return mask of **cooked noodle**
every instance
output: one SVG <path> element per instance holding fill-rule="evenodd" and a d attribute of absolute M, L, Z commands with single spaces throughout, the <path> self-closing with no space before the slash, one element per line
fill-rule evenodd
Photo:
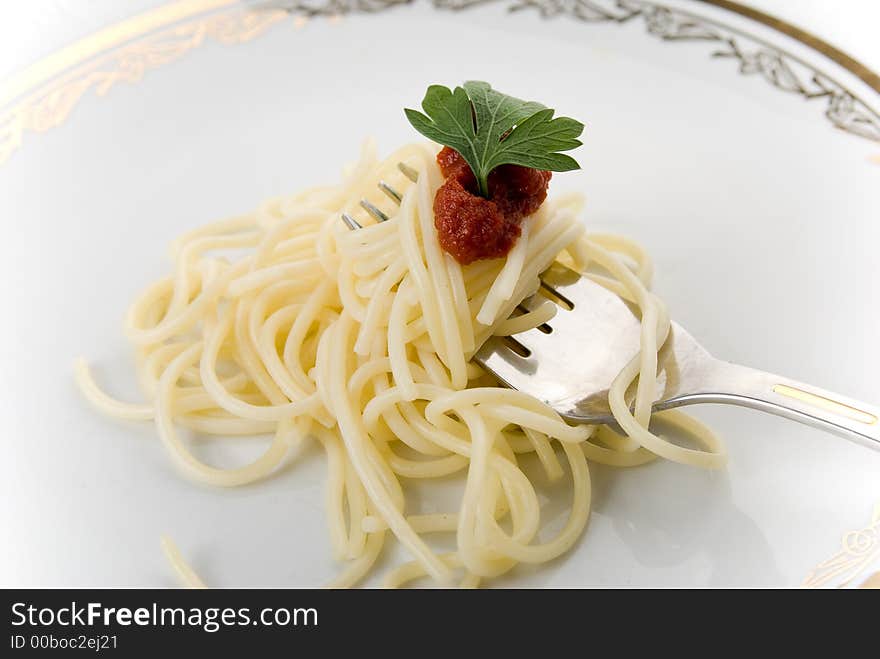
<path fill-rule="evenodd" d="M 549 200 L 525 223 L 523 234 L 508 257 L 461 266 L 440 248 L 433 223 L 432 200 L 442 180 L 432 147 L 412 144 L 378 163 L 370 146 L 338 186 L 318 188 L 267 203 L 254 213 L 209 225 L 184 235 L 172 245 L 173 273 L 153 285 L 130 307 L 124 332 L 135 347 L 138 374 L 147 404 L 120 403 L 101 391 L 81 360 L 76 377 L 84 395 L 105 413 L 125 419 L 151 419 L 175 462 L 190 478 L 213 485 L 236 486 L 266 478 L 281 464 L 291 447 L 309 439 L 319 442 L 328 456 L 326 502 L 333 556 L 346 564 L 335 585 L 354 585 L 369 572 L 389 538 L 397 538 L 414 559 L 387 574 L 386 585 L 397 586 L 426 575 L 440 582 L 473 586 L 511 570 L 518 563 L 544 563 L 567 551 L 584 530 L 590 511 L 589 461 L 619 466 L 639 465 L 658 457 L 711 468 L 724 463 L 724 448 L 707 428 L 678 412 L 662 413 L 667 422 L 698 438 L 705 450 L 682 448 L 647 430 L 656 393 L 657 353 L 670 328 L 665 307 L 649 289 L 650 261 L 636 245 L 618 237 L 585 235 L 575 196 Z M 551 319 L 557 307 L 549 301 L 522 315 L 510 317 L 519 303 L 538 289 L 539 274 L 556 259 L 580 269 L 597 264 L 608 274 L 598 281 L 637 306 L 642 317 L 641 352 L 617 377 L 609 394 L 612 410 L 626 438 L 606 428 L 567 425 L 552 409 L 525 394 L 499 387 L 469 358 L 489 336 L 525 331 Z M 253 462 L 233 469 L 220 469 L 196 459 L 178 433 L 179 427 L 218 436 L 272 434 L 267 450 Z M 572 500 L 567 522 L 552 540 L 540 543 L 541 507 L 533 484 L 521 468 L 522 454 L 534 453 L 551 481 L 569 474 Z M 408 480 L 455 475 L 464 479 L 464 492 L 458 508 L 441 514 L 413 515 L 406 510 Z M 177 572 L 191 585 L 203 585 L 168 539 L 163 544 Z M 376 224 L 358 210 L 358 200 L 365 197 L 385 206 L 392 219 Z M 457 550 L 440 556 L 429 547 L 427 534 L 455 533 Z M 376 185 L 380 179 L 405 192 L 399 210 L 378 196 Z M 364 228 L 350 232 L 340 220 L 341 212 L 356 214 Z M 395 168 L 402 161 L 419 172 L 418 183 L 410 183 Z M 632 413 L 625 393 L 634 383 L 637 389 Z"/>

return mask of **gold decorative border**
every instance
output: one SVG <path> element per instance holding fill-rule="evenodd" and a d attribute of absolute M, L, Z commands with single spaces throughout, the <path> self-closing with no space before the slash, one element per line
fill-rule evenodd
<path fill-rule="evenodd" d="M 840 588 L 850 585 L 880 556 L 880 502 L 875 507 L 870 523 L 865 528 L 847 533 L 842 539 L 840 551 L 813 568 L 803 581 L 802 587 L 815 588 L 834 583 Z M 860 588 L 880 588 L 880 570 L 867 577 L 861 584 Z"/>
<path fill-rule="evenodd" d="M 5 107 L 20 96 L 35 91 L 37 87 L 74 66 L 78 65 L 95 56 L 103 54 L 127 41 L 143 36 L 151 31 L 202 13 L 235 4 L 238 0 L 177 0 L 103 29 L 48 56 L 23 70 L 9 79 L 0 90 L 0 108 Z"/>
<path fill-rule="evenodd" d="M 248 6 L 237 0 L 178 0 L 106 28 L 30 66 L 0 87 L 0 166 L 20 147 L 26 132 L 43 133 L 63 122 L 86 92 L 92 89 L 101 96 L 119 82 L 136 82 L 147 71 L 177 59 L 210 39 L 226 44 L 243 43 L 252 40 L 293 13 L 297 26 L 312 16 L 336 16 L 354 11 L 377 12 L 414 0 L 274 0 Z M 806 99 L 828 98 L 826 115 L 837 128 L 880 142 L 880 117 L 840 84 L 819 73 L 806 82 L 800 81 L 780 51 L 742 52 L 733 40 L 721 34 L 702 34 L 700 25 L 689 21 L 687 12 L 675 12 L 658 4 L 636 0 L 597 1 L 593 0 L 520 0 L 508 9 L 537 8 L 545 15 L 568 13 L 587 22 L 608 21 L 623 22 L 639 14 L 645 17 L 650 32 L 668 41 L 695 39 L 725 41 L 733 50 L 713 55 L 738 59 L 742 73 L 760 73 L 778 88 L 802 94 Z M 859 77 L 873 89 L 880 92 L 880 77 L 852 58 L 818 38 L 790 24 L 736 2 L 725 0 L 699 0 L 740 14 L 789 35 L 816 50 Z M 437 8 L 459 10 L 496 0 L 431 0 Z"/>
<path fill-rule="evenodd" d="M 797 40 L 829 58 L 858 77 L 876 92 L 880 93 L 880 76 L 849 55 L 811 33 L 759 10 L 731 0 L 696 0 L 701 2 L 723 8 L 770 27 Z"/>
<path fill-rule="evenodd" d="M 20 146 L 25 132 L 43 133 L 63 122 L 86 92 L 92 89 L 99 95 L 104 95 L 119 82 L 137 82 L 148 71 L 173 61 L 211 39 L 224 44 L 239 44 L 252 40 L 289 15 L 283 10 L 255 11 L 236 9 L 204 15 L 211 10 L 237 4 L 235 0 L 189 0 L 162 7 L 109 28 L 38 63 L 10 81 L 0 95 L 0 103 L 20 97 L 10 110 L 0 115 L 0 165 Z M 29 86 L 47 77 L 50 81 L 29 94 L 23 93 Z M 144 33 L 148 36 L 131 41 Z M 178 22 L 172 27 L 157 29 Z"/>
<path fill-rule="evenodd" d="M 510 11 L 536 10 L 544 17 L 564 16 L 586 23 L 605 23 L 621 25 L 632 22 L 641 22 L 649 35 L 669 43 L 700 42 L 711 46 L 710 57 L 735 61 L 740 74 L 760 77 L 780 91 L 796 95 L 815 104 L 824 103 L 824 115 L 834 127 L 858 137 L 880 142 L 880 113 L 833 76 L 827 74 L 817 66 L 760 38 L 715 19 L 697 15 L 683 9 L 669 7 L 649 0 L 514 0 Z M 433 0 L 437 4 L 456 10 L 497 1 L 493 0 Z M 807 34 L 792 27 L 791 31 L 799 32 L 806 38 Z M 727 3 L 731 9 L 735 3 Z"/>

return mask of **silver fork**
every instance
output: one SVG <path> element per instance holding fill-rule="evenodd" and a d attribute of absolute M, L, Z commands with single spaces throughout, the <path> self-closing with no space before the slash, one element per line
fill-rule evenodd
<path fill-rule="evenodd" d="M 545 402 L 570 422 L 588 424 L 615 424 L 607 401 L 610 385 L 626 364 L 638 353 L 640 344 L 640 320 L 625 301 L 593 280 L 556 263 L 541 275 L 541 292 L 521 303 L 523 310 L 530 310 L 550 297 L 560 307 L 551 322 L 515 335 L 515 338 L 491 337 L 476 353 L 472 359 L 507 385 Z M 658 411 L 699 403 L 732 404 L 768 412 L 835 433 L 875 449 L 880 449 L 880 408 L 794 380 L 716 359 L 679 325 L 673 321 L 670 334 L 659 353 L 658 398 L 652 408 Z M 387 220 L 389 216 L 364 199 L 360 205 L 379 222 Z M 378 186 L 397 205 L 403 197 L 383 181 Z M 414 182 L 418 173 L 401 163 L 398 168 Z M 351 230 L 362 226 L 346 213 L 342 219 Z"/>

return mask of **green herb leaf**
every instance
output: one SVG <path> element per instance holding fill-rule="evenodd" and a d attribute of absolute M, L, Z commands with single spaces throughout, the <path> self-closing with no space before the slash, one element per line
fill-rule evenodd
<path fill-rule="evenodd" d="M 578 139 L 584 128 L 582 123 L 567 117 L 552 118 L 555 112 L 539 103 L 524 101 L 496 91 L 485 81 L 469 81 L 453 90 L 441 85 L 429 85 L 422 103 L 423 113 L 410 109 L 404 109 L 408 120 L 418 131 L 430 139 L 459 152 L 475 174 L 481 196 L 488 197 L 488 174 L 502 163 L 554 171 L 567 171 L 580 168 L 572 157 L 558 152 L 574 149 L 582 144 Z"/>

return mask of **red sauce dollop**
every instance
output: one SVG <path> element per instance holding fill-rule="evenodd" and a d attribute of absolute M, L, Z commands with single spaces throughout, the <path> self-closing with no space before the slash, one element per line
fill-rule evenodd
<path fill-rule="evenodd" d="M 488 177 L 489 199 L 477 195 L 477 181 L 470 168 L 458 152 L 445 146 L 437 155 L 437 161 L 446 180 L 436 193 L 433 206 L 436 227 L 441 247 L 464 265 L 477 260 L 503 257 L 510 251 L 521 233 L 520 224 L 523 218 L 533 214 L 545 200 L 552 172 L 513 165 L 502 165 L 493 170 Z"/>

